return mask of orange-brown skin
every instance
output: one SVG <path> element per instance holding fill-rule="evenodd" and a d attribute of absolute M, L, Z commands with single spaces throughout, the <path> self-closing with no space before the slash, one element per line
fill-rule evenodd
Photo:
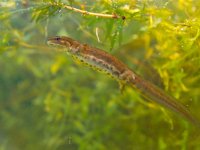
<path fill-rule="evenodd" d="M 110 54 L 104 51 L 90 46 L 86 44 L 82 44 L 77 41 L 72 39 L 68 37 L 61 36 L 57 36 L 55 37 L 49 38 L 47 42 L 50 45 L 56 45 L 63 48 L 65 48 L 60 51 L 65 51 L 67 52 L 74 57 L 82 62 L 87 64 L 92 67 L 102 71 L 108 74 L 109 74 L 117 80 L 118 80 L 121 85 L 125 85 L 128 84 L 141 93 L 142 96 L 161 105 L 166 107 L 171 110 L 178 113 L 194 124 L 200 127 L 200 124 L 197 119 L 193 117 L 187 109 L 186 107 L 179 103 L 175 99 L 168 95 L 162 90 L 156 86 L 149 82 L 143 79 L 138 75 L 127 67 L 127 65 L 126 65 L 118 59 Z"/>

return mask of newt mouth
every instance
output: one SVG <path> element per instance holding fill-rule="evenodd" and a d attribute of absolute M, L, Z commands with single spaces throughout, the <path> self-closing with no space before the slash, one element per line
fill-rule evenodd
<path fill-rule="evenodd" d="M 61 40 L 61 37 L 57 36 L 55 37 L 49 37 L 47 40 L 47 44 L 52 46 L 56 46 L 57 47 L 62 48 L 66 47 Z"/>

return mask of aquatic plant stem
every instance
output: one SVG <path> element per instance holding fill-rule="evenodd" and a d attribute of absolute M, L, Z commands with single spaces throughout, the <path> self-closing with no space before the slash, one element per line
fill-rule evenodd
<path fill-rule="evenodd" d="M 125 16 L 120 16 L 116 14 L 109 14 L 97 13 L 91 12 L 84 10 L 79 9 L 71 6 L 66 5 L 63 3 L 59 3 L 53 2 L 55 3 L 50 3 L 50 5 L 59 6 L 60 6 L 66 9 L 71 10 L 75 12 L 82 13 L 80 14 L 86 15 L 99 17 L 103 18 L 107 18 L 120 19 L 120 17 L 123 21 L 125 18 Z"/>

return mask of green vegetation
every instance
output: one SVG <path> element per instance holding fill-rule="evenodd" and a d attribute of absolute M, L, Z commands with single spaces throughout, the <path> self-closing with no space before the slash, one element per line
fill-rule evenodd
<path fill-rule="evenodd" d="M 37 149 L 58 150 L 105 150 L 109 149 L 116 150 L 139 150 L 148 149 L 175 150 L 179 149 L 183 150 L 190 149 L 198 150 L 200 146 L 200 130 L 177 115 L 139 97 L 133 89 L 127 87 L 122 95 L 120 92 L 117 83 L 105 75 L 73 62 L 72 58 L 63 53 L 56 52 L 54 48 L 46 46 L 46 37 L 58 35 L 65 35 L 108 51 L 122 60 L 131 68 L 148 80 L 159 86 L 182 103 L 186 105 L 191 112 L 200 119 L 200 113 L 199 109 L 200 103 L 200 21 L 200 0 L 179 0 L 175 1 L 169 0 L 120 0 L 116 1 L 112 0 L 87 1 L 47 0 L 40 1 L 32 0 L 1 0 L 0 5 L 0 150 L 33 150 Z M 66 5 L 90 12 L 119 16 L 119 18 L 106 18 L 82 13 L 67 9 Z"/>

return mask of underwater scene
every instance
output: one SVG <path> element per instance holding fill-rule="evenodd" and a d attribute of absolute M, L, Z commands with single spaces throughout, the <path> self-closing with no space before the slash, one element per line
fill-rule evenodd
<path fill-rule="evenodd" d="M 11 0 L 0 0 L 0 150 L 200 150 L 200 13 L 200 1 L 196 0 L 98 0 Z"/>

